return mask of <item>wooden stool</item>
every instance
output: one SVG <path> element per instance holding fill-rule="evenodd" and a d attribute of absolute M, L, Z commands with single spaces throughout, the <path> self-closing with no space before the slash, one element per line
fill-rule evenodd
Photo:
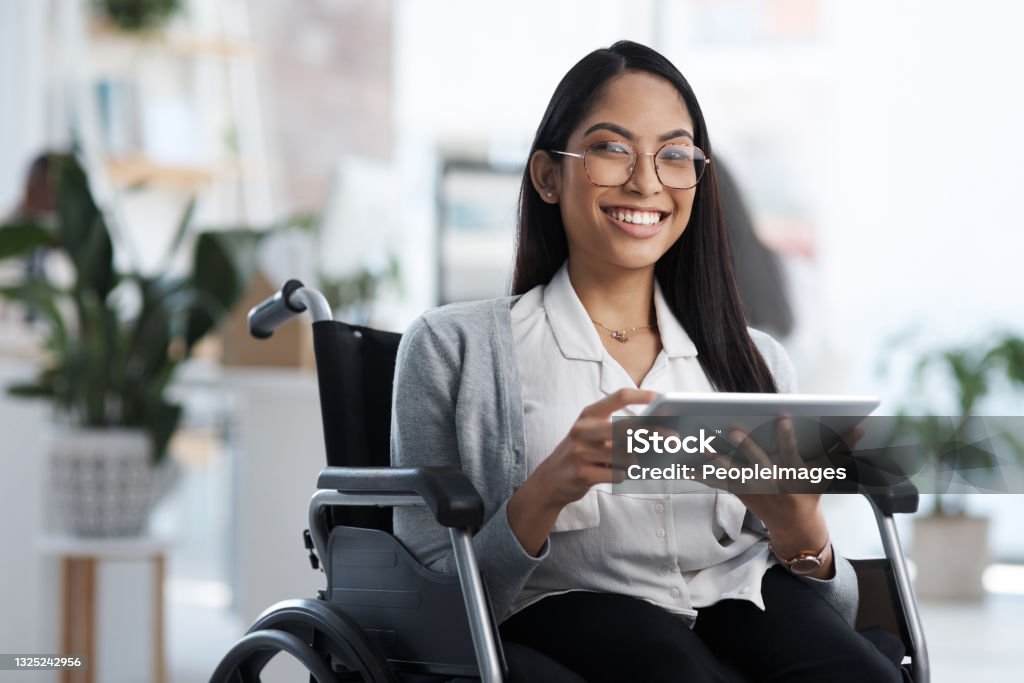
<path fill-rule="evenodd" d="M 42 553 L 55 556 L 60 560 L 61 590 L 60 599 L 61 623 L 60 654 L 83 654 L 88 662 L 84 669 L 66 669 L 61 671 L 60 683 L 96 683 L 96 640 L 97 566 L 102 561 L 152 561 L 155 573 L 152 599 L 153 615 L 152 683 L 166 683 L 166 668 L 164 646 L 164 612 L 163 589 L 165 571 L 167 542 L 146 538 L 82 538 L 66 536 L 47 536 L 40 539 L 38 546 Z"/>

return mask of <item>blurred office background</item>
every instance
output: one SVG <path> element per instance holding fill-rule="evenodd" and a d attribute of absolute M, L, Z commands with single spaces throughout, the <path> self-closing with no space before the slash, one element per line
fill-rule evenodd
<path fill-rule="evenodd" d="M 1022 7 L 999 0 L 916 2 L 817 0 L 524 0 L 484 3 L 467 0 L 188 0 L 160 27 L 140 32 L 118 29 L 87 0 L 0 0 L 0 216 L 18 210 L 30 162 L 41 152 L 76 145 L 115 237 L 115 255 L 157 270 L 183 209 L 196 198 L 195 225 L 209 229 L 246 227 L 265 232 L 247 302 L 294 275 L 336 294 L 341 315 L 399 331 L 425 309 L 450 301 L 502 295 L 507 289 L 518 184 L 533 133 L 556 82 L 584 53 L 626 37 L 665 52 L 690 80 L 702 104 L 717 157 L 727 163 L 750 213 L 757 240 L 779 265 L 791 315 L 764 319 L 792 355 L 804 392 L 881 394 L 889 411 L 911 400 L 904 370 L 921 352 L 981 343 L 1001 330 L 1024 335 L 1019 265 L 1024 243 L 1018 184 L 1024 149 Z M 205 680 L 221 655 L 261 610 L 280 599 L 312 595 L 321 584 L 301 545 L 306 505 L 323 461 L 316 388 L 304 335 L 297 331 L 267 352 L 244 339 L 237 316 L 189 361 L 174 388 L 187 414 L 171 452 L 178 478 L 153 513 L 149 534 L 166 544 L 167 570 L 162 589 L 143 568 L 113 561 L 100 568 L 97 643 L 101 681 L 143 681 L 151 621 L 137 614 L 145 596 L 164 591 L 168 680 L 184 683 Z M 47 406 L 0 395 L 0 547 L 0 652 L 57 652 L 59 639 L 58 571 L 50 539 L 55 531 L 46 468 Z M 973 600 L 926 600 L 922 607 L 938 683 L 980 673 L 988 680 L 1019 680 L 1021 669 L 1011 645 L 1024 623 L 1024 500 L 1018 495 L 968 496 L 967 513 L 990 518 L 983 595 Z M 30 376 L 41 361 L 38 335 L 22 309 L 0 300 L 0 379 L 4 384 Z M 870 510 L 859 498 L 827 501 L 836 541 L 852 557 L 881 553 Z M 1009 386 L 996 388 L 983 407 L 990 414 L 1023 415 L 1024 401 Z M 294 675 L 287 662 L 273 662 L 267 681 Z M 4 285 L 19 281 L 23 267 L 9 264 L 0 273 Z M 900 520 L 912 556 L 915 538 L 909 520 Z M 948 547 L 947 563 L 961 561 L 958 547 Z"/>

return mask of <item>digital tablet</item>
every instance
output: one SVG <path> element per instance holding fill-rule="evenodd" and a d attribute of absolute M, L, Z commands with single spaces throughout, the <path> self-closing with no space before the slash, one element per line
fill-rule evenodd
<path fill-rule="evenodd" d="M 669 423 L 682 434 L 698 434 L 701 429 L 717 438 L 725 438 L 733 428 L 740 428 L 768 453 L 777 452 L 777 417 L 788 416 L 793 420 L 799 452 L 808 457 L 829 452 L 841 443 L 843 437 L 879 406 L 880 398 L 875 396 L 757 393 L 679 393 L 663 394 L 647 406 L 642 415 L 648 417 L 670 418 Z"/>

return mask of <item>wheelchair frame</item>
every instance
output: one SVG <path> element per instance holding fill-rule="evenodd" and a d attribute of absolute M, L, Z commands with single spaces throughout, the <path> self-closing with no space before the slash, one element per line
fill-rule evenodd
<path fill-rule="evenodd" d="M 334 467 L 322 469 L 309 505 L 307 546 L 315 569 L 318 558 L 330 586 L 332 576 L 329 511 L 338 506 L 429 506 L 439 524 L 448 527 L 479 678 L 484 683 L 501 683 L 506 671 L 497 630 L 472 544 L 473 531 L 483 523 L 483 501 L 464 474 L 451 468 Z M 354 617 L 333 605 L 327 592 L 319 590 L 317 600 L 285 600 L 267 609 L 224 657 L 210 679 L 211 683 L 246 683 L 257 680 L 265 664 L 280 651 L 288 652 L 305 666 L 317 683 L 331 683 L 358 674 L 363 680 L 395 682 L 399 679 L 391 664 Z M 897 629 L 907 649 L 914 683 L 929 683 L 930 671 L 924 634 L 908 569 L 893 517 L 897 513 L 917 511 L 918 491 L 910 484 L 883 492 L 862 492 L 871 503 L 885 553 L 885 560 L 851 560 L 859 572 L 883 570 L 885 584 L 898 603 L 891 606 L 891 629 Z M 315 324 L 334 324 L 331 309 L 323 295 L 291 279 L 282 289 L 248 312 L 249 332 L 256 338 L 268 338 L 277 326 L 308 310 Z M 330 442 L 328 419 L 324 415 L 325 438 Z M 344 672 L 336 671 L 331 662 L 343 662 Z M 317 366 L 322 362 L 318 347 Z"/>

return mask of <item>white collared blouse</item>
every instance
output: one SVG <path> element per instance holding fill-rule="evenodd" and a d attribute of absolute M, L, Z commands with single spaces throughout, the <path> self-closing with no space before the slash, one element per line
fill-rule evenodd
<path fill-rule="evenodd" d="M 699 609 L 726 598 L 748 600 L 764 610 L 760 587 L 763 574 L 774 563 L 763 526 L 733 494 L 718 492 L 699 494 L 620 494 L 609 484 L 595 486 L 580 500 L 564 508 L 550 534 L 548 554 L 528 578 L 511 611 L 517 611 L 546 596 L 576 590 L 595 591 L 633 595 L 686 618 L 692 625 Z M 521 379 L 527 468 L 530 473 L 553 451 L 586 406 L 623 387 L 636 387 L 631 377 L 605 349 L 569 279 L 565 263 L 548 284 L 532 288 L 511 308 L 511 323 Z M 696 347 L 668 307 L 656 282 L 653 299 L 663 348 L 638 388 L 661 393 L 672 391 L 714 391 L 697 358 Z M 644 406 L 629 406 L 621 414 L 638 414 Z M 795 386 L 780 386 L 780 391 L 794 392 Z"/>

